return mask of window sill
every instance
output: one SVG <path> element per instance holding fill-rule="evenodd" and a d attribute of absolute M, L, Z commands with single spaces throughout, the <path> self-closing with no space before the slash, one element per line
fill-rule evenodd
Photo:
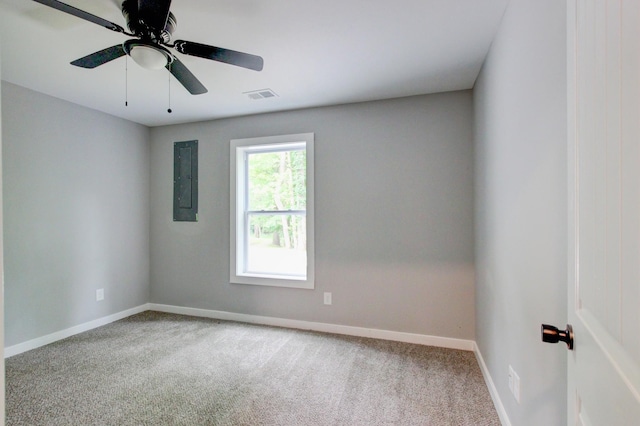
<path fill-rule="evenodd" d="M 233 284 L 257 285 L 262 286 L 280 287 L 304 289 L 314 289 L 314 281 L 304 278 L 290 277 L 286 277 L 274 275 L 232 275 L 230 281 Z"/>

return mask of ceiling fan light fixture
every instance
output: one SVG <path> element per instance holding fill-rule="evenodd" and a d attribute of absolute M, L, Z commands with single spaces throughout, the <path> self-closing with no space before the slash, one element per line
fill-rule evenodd
<path fill-rule="evenodd" d="M 173 61 L 173 56 L 165 49 L 161 46 L 149 43 L 141 42 L 137 40 L 130 40 L 124 43 L 124 50 L 137 64 L 146 69 L 157 70 L 164 68 L 165 66 Z"/>

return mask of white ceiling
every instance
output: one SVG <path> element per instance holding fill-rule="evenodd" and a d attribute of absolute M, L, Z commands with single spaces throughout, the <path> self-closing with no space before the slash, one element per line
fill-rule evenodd
<path fill-rule="evenodd" d="M 70 62 L 98 50 L 123 42 L 128 37 L 30 0 L 0 0 L 1 75 L 3 80 L 139 123 L 150 126 L 188 122 L 282 110 L 383 99 L 472 88 L 500 21 L 508 0 L 173 0 L 171 10 L 179 22 L 172 37 L 255 54 L 264 57 L 264 70 L 259 72 L 175 53 L 209 90 L 208 94 L 192 96 L 165 70 L 151 71 L 142 69 L 132 61 L 121 58 L 91 70 L 75 67 Z M 62 0 L 71 5 L 126 27 L 120 8 L 121 0 Z M 252 101 L 244 92 L 271 88 L 279 97 Z M 169 87 L 172 113 L 168 113 Z M 124 103 L 127 86 L 128 106 Z"/>

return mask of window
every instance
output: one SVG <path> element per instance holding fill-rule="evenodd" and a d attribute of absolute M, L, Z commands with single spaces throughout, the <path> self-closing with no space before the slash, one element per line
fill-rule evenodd
<path fill-rule="evenodd" d="M 232 283 L 276 286 L 313 289 L 314 284 L 313 155 L 314 134 L 310 133 L 293 135 L 231 140 L 231 252 L 230 279 Z"/>

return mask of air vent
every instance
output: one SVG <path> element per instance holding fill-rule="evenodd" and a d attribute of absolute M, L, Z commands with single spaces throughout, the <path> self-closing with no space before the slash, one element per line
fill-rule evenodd
<path fill-rule="evenodd" d="M 254 90 L 256 91 L 243 92 L 252 100 L 257 100 L 278 97 L 278 95 L 272 90 L 267 88 L 268 89 Z"/>

